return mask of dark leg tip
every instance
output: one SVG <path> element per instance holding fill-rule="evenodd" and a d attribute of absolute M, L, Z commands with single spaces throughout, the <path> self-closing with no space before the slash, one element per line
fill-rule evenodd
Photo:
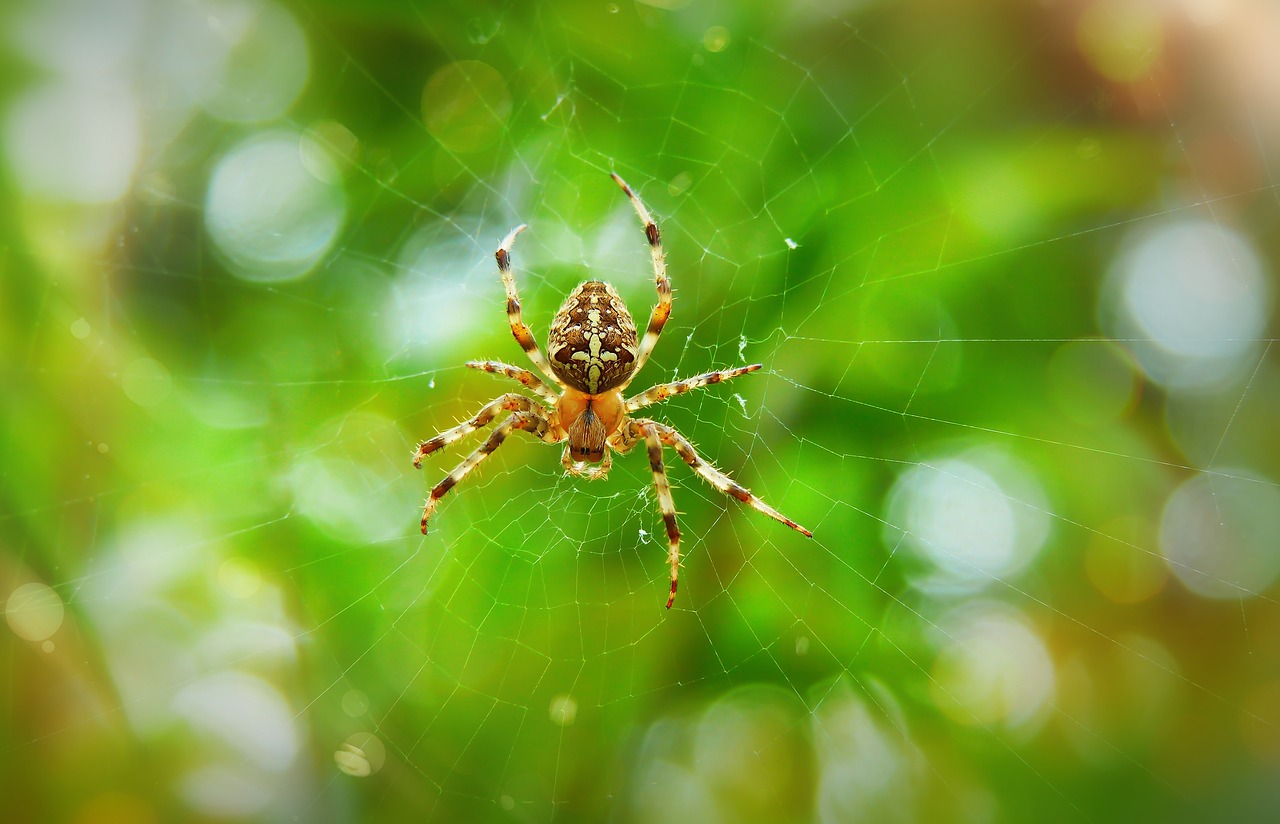
<path fill-rule="evenodd" d="M 618 174 L 611 172 L 610 175 L 617 185 L 619 185 L 626 194 L 631 197 L 634 196 L 630 187 Z"/>

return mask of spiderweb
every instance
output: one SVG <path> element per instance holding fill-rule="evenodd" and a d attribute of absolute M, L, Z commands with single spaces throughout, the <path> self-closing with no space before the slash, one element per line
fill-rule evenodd
<path fill-rule="evenodd" d="M 3 265 L 14 273 L 4 351 L 15 368 L 0 521 L 9 624 L 6 769 L 18 812 L 64 811 L 85 821 L 203 816 L 260 820 L 994 820 L 1260 816 L 1273 807 L 1280 742 L 1276 391 L 1271 325 L 1276 113 L 1266 108 L 1265 38 L 1244 17 L 1204 5 L 1162 11 L 1137 2 L 1008 9 L 801 3 L 785 11 L 674 3 L 488 7 L 414 1 L 354 13 L 338 6 L 122 3 L 98 28 L 50 13 L 19 15 L 12 53 L 56 78 L 8 81 L 7 154 L 23 212 Z M 564 295 L 586 277 L 612 282 L 642 325 L 655 296 L 643 232 L 607 173 L 625 176 L 660 221 L 676 296 L 672 319 L 635 388 L 752 362 L 763 370 L 649 409 L 767 502 L 814 531 L 811 542 L 717 493 L 668 453 L 685 559 L 676 606 L 666 612 L 665 536 L 643 455 L 620 456 L 601 482 L 565 477 L 555 450 L 517 433 L 444 499 L 425 538 L 416 529 L 423 494 L 485 437 L 478 434 L 411 470 L 414 447 L 514 386 L 461 366 L 482 357 L 528 366 L 508 330 L 492 251 L 512 225 L 530 224 L 512 253 L 526 318 L 540 339 Z M 89 157 L 61 178 L 35 128 L 74 135 L 64 110 L 93 125 Z M 108 174 L 120 146 L 136 147 L 123 182 Z M 118 84 L 85 79 L 108 65 Z"/>

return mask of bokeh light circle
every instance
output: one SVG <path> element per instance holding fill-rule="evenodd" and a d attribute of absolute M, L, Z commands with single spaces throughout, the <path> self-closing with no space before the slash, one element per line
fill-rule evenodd
<path fill-rule="evenodd" d="M 835 683 L 811 715 L 811 736 L 821 775 L 815 793 L 816 820 L 822 824 L 852 821 L 905 821 L 919 818 L 908 814 L 914 807 L 911 789 L 915 764 L 911 751 L 914 745 L 900 724 L 902 708 L 896 698 L 878 682 L 871 680 L 858 684 L 857 692 L 847 679 Z"/>
<path fill-rule="evenodd" d="M 11 104 L 3 122 L 4 151 L 16 183 L 29 194 L 46 199 L 89 204 L 111 203 L 128 193 L 142 148 L 142 133 L 138 105 L 133 95 L 123 88 L 59 83 L 29 90 Z"/>
<path fill-rule="evenodd" d="M 933 690 L 935 700 L 941 709 L 959 723 L 985 725 L 995 722 L 1015 728 L 1037 720 L 1054 696 L 1056 680 L 1054 663 L 1043 641 L 1019 612 L 1005 605 L 991 602 L 972 602 L 955 610 L 937 625 L 945 629 L 947 638 L 934 666 Z"/>
<path fill-rule="evenodd" d="M 222 76 L 204 105 L 209 112 L 220 119 L 238 122 L 262 122 L 276 118 L 285 113 L 305 87 L 310 68 L 307 43 L 300 26 L 290 13 L 275 3 L 254 3 L 227 4 L 217 18 L 221 35 L 235 41 L 223 67 Z"/>
<path fill-rule="evenodd" d="M 274 685 L 255 676 L 232 670 L 223 670 L 201 678 L 182 687 L 173 697 L 170 708 L 173 714 L 235 753 L 242 763 L 264 772 L 277 773 L 285 771 L 293 764 L 301 744 L 293 712 L 285 698 Z"/>
<path fill-rule="evenodd" d="M 61 0 L 54 2 L 10 3 L 5 11 L 4 25 L 0 32 L 25 58 L 60 75 L 91 78 L 117 72 L 136 54 L 147 25 L 149 10 L 147 0 Z"/>
<path fill-rule="evenodd" d="M 1214 474 L 1202 474 L 1185 481 L 1169 497 L 1164 508 L 1160 526 L 1160 546 L 1174 576 L 1193 593 L 1208 598 L 1236 599 L 1256 596 L 1274 583 L 1280 573 L 1280 555 L 1276 543 L 1280 530 L 1280 490 L 1274 482 L 1246 470 L 1224 469 Z"/>
<path fill-rule="evenodd" d="M 402 453 L 399 431 L 393 422 L 383 417 L 364 413 L 352 413 L 322 426 L 316 431 L 320 446 L 302 452 L 283 479 L 293 494 L 297 511 L 321 530 L 340 540 L 366 542 L 390 540 L 404 532 L 404 510 L 414 508 L 410 501 L 418 498 L 419 487 L 412 478 L 405 476 L 398 460 Z M 361 437 L 369 448 L 357 451 L 346 449 L 343 441 L 334 441 L 326 434 L 339 431 L 346 437 Z"/>
<path fill-rule="evenodd" d="M 576 719 L 578 708 L 577 700 L 570 694 L 558 694 L 552 698 L 548 710 L 549 719 L 557 726 L 568 726 L 573 724 Z"/>
<path fill-rule="evenodd" d="M 689 757 L 695 779 L 717 804 L 720 821 L 742 821 L 752 812 L 764 820 L 777 820 L 781 817 L 780 800 L 788 797 L 796 780 L 795 767 L 806 748 L 797 731 L 799 724 L 795 697 L 773 685 L 758 683 L 744 685 L 723 693 L 707 706 L 693 728 Z M 707 820 L 703 815 L 695 820 Z"/>
<path fill-rule="evenodd" d="M 369 709 L 369 699 L 367 694 L 360 690 L 356 689 L 349 689 L 344 694 L 342 698 L 341 705 L 344 713 L 354 718 L 363 716 Z"/>
<path fill-rule="evenodd" d="M 218 251 L 226 258 L 233 273 L 247 280 L 269 282 L 292 280 L 305 275 L 328 253 L 343 225 L 347 206 L 339 174 L 320 146 L 310 143 L 304 163 L 301 135 L 293 131 L 275 130 L 250 138 L 230 150 L 219 161 L 209 184 L 205 216 L 206 228 Z M 320 176 L 313 171 L 322 168 Z"/>
<path fill-rule="evenodd" d="M 136 359 L 127 365 L 122 373 L 121 380 L 124 393 L 131 400 L 141 406 L 148 407 L 158 406 L 168 398 L 172 389 L 172 380 L 169 370 L 157 360 L 145 357 Z"/>
<path fill-rule="evenodd" d="M 1270 314 L 1271 290 L 1257 253 L 1247 239 L 1229 227 L 1212 221 L 1193 218 L 1167 223 L 1141 233 L 1111 267 L 1099 312 L 1110 335 L 1128 343 L 1148 377 L 1170 388 L 1194 389 L 1215 388 L 1250 371 Z"/>
<path fill-rule="evenodd" d="M 176 788 L 183 801 L 200 815 L 220 819 L 246 818 L 261 811 L 271 803 L 273 796 L 273 777 L 244 766 L 235 767 L 224 764 L 214 763 L 192 769 L 181 778 Z"/>
<path fill-rule="evenodd" d="M 1049 531 L 1047 504 L 1038 483 L 1024 466 L 996 449 L 972 449 L 958 456 L 921 462 L 900 476 L 890 492 L 884 541 L 891 548 L 901 545 L 928 564 L 927 571 L 913 580 L 919 588 L 935 592 L 973 592 L 998 578 L 1003 579 L 1021 572 L 1034 559 Z"/>

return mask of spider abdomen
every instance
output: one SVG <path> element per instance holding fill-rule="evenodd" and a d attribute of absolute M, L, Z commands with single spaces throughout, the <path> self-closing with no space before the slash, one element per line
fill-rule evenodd
<path fill-rule="evenodd" d="M 555 316 L 550 329 L 548 353 L 552 370 L 566 384 L 582 392 L 594 395 L 606 392 L 626 382 L 633 370 L 637 352 L 637 333 L 633 319 L 618 293 L 608 283 L 588 280 L 571 293 Z"/>

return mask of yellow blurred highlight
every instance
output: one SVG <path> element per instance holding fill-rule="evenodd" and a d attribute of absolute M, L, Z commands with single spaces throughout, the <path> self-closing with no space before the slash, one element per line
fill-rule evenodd
<path fill-rule="evenodd" d="M 1109 424 L 1123 416 L 1135 401 L 1137 385 L 1137 367 L 1131 355 L 1117 344 L 1100 340 L 1085 340 L 1066 343 L 1055 349 L 1047 367 L 1048 392 L 1057 407 L 1075 422 L 1090 425 Z"/>
<path fill-rule="evenodd" d="M 5 617 L 12 631 L 21 638 L 33 642 L 44 641 L 54 634 L 62 625 L 65 613 L 63 601 L 56 591 L 43 583 L 33 582 L 22 585 L 14 590 L 7 600 L 5 607 Z"/>
<path fill-rule="evenodd" d="M 940 653 L 933 669 L 932 691 L 935 702 L 942 711 L 958 723 L 970 725 L 1002 724 L 1016 728 L 1036 719 L 1054 696 L 1056 681 L 1055 666 L 1043 641 L 1016 610 L 997 603 L 970 603 L 939 624 L 947 628 L 950 642 Z"/>
<path fill-rule="evenodd" d="M 385 747 L 379 738 L 369 733 L 355 733 L 347 738 L 340 749 L 334 753 L 335 763 L 342 772 L 355 777 L 366 777 L 380 770 L 385 762 L 386 753 Z"/>
<path fill-rule="evenodd" d="M 343 124 L 333 120 L 323 120 L 315 123 L 304 132 L 300 145 L 303 166 L 313 175 L 326 182 L 338 182 L 333 180 L 325 180 L 325 176 L 332 173 L 335 164 L 339 167 L 343 168 L 353 165 L 359 159 L 360 147 L 358 138 Z"/>
<path fill-rule="evenodd" d="M 720 821 L 739 821 L 758 816 L 760 820 L 781 820 L 784 816 L 784 803 L 796 790 L 797 770 L 805 745 L 801 738 L 795 695 L 770 684 L 748 684 L 725 693 L 707 707 L 698 721 L 692 743 L 691 759 L 698 782 L 721 812 Z M 709 820 L 700 815 L 689 820 Z"/>
<path fill-rule="evenodd" d="M 1087 575 L 1096 589 L 1112 601 L 1122 604 L 1133 604 L 1149 599 L 1163 589 L 1169 576 L 1168 568 L 1159 552 L 1154 525 L 1135 517 L 1125 517 L 1106 523 L 1092 538 L 1086 548 L 1084 562 Z"/>
<path fill-rule="evenodd" d="M 123 391 L 128 398 L 141 406 L 157 406 L 167 400 L 172 388 L 172 380 L 169 372 L 163 364 L 151 358 L 140 358 L 133 361 L 124 369 L 121 379 Z"/>
<path fill-rule="evenodd" d="M 362 690 L 352 689 L 344 693 L 341 704 L 344 713 L 351 717 L 359 717 L 365 714 L 369 708 L 368 697 Z"/>
<path fill-rule="evenodd" d="M 552 698 L 549 709 L 549 715 L 551 722 L 559 726 L 568 726 L 573 724 L 576 718 L 578 707 L 576 700 L 572 696 L 565 694 L 561 694 Z"/>
<path fill-rule="evenodd" d="M 1240 721 L 1242 738 L 1247 747 L 1258 760 L 1270 765 L 1274 769 L 1280 768 L 1280 679 L 1274 679 L 1256 686 L 1246 696 L 1241 707 Z"/>
<path fill-rule="evenodd" d="M 703 36 L 702 42 L 707 51 L 715 53 L 723 51 L 730 44 L 730 33 L 725 27 L 717 25 L 708 28 L 705 32 Z"/>
<path fill-rule="evenodd" d="M 1086 8 L 1077 25 L 1077 43 L 1086 61 L 1103 76 L 1116 82 L 1127 83 L 1140 79 L 1149 73 L 1163 52 L 1164 34 L 1159 11 L 1149 0 L 1095 0 Z"/>
<path fill-rule="evenodd" d="M 218 581 L 226 592 L 236 598 L 245 599 L 252 597 L 259 591 L 262 579 L 256 564 L 251 560 L 239 557 L 232 557 L 223 561 L 218 570 Z"/>
<path fill-rule="evenodd" d="M 158 819 L 154 810 L 145 800 L 127 793 L 111 791 L 97 796 L 84 805 L 73 820 L 73 824 L 156 824 Z"/>
<path fill-rule="evenodd" d="M 511 94 L 504 79 L 495 69 L 480 61 L 464 60 L 446 65 L 435 73 L 425 86 L 422 97 L 422 115 L 428 131 L 447 149 L 454 152 L 472 152 L 486 148 L 499 139 L 512 110 Z"/>

